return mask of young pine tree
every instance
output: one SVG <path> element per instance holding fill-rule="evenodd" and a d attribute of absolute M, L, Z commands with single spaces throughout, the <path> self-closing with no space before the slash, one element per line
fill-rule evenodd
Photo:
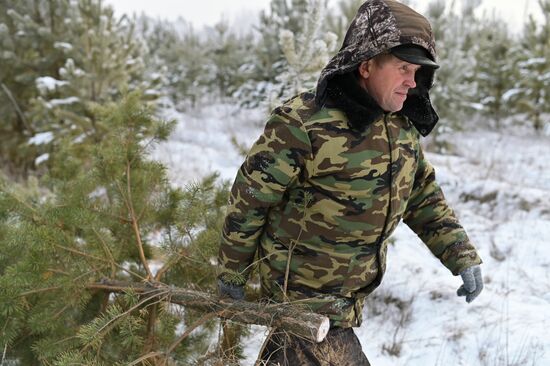
<path fill-rule="evenodd" d="M 517 50 L 516 41 L 509 36 L 506 23 L 500 19 L 493 19 L 482 22 L 475 46 L 476 65 L 475 72 L 475 80 L 478 102 L 481 106 L 481 114 L 491 122 L 494 122 L 495 129 L 500 129 L 502 119 L 511 114 L 512 108 L 509 100 L 516 92 L 515 85 L 518 81 L 518 77 L 514 63 L 515 51 Z M 484 127 L 492 127 L 488 122 Z"/>
<path fill-rule="evenodd" d="M 56 153 L 61 140 L 69 139 L 75 144 L 82 144 L 88 140 L 99 141 L 104 133 L 93 112 L 93 105 L 118 99 L 123 86 L 133 90 L 147 90 L 143 99 L 154 99 L 153 83 L 145 74 L 141 59 L 142 45 L 135 37 L 133 22 L 125 17 L 118 19 L 114 16 L 112 8 L 104 5 L 98 0 L 35 0 L 17 1 L 7 0 L 2 2 L 6 10 L 0 13 L 0 32 L 3 49 L 0 53 L 0 113 L 5 117 L 0 122 L 0 128 L 5 141 L 0 148 L 0 160 L 4 169 L 15 176 L 24 176 L 34 169 L 53 165 L 49 162 Z"/>
<path fill-rule="evenodd" d="M 138 94 L 132 93 L 120 102 L 94 112 L 108 131 L 91 149 L 91 165 L 83 167 L 77 159 L 70 160 L 71 145 L 66 146 L 67 159 L 55 175 L 43 177 L 41 190 L 22 194 L 13 183 L 3 181 L 0 190 L 0 345 L 5 352 L 3 361 L 24 365 L 128 365 L 193 364 L 193 360 L 206 353 L 215 322 L 198 321 L 202 314 L 170 303 L 168 298 L 151 299 L 130 289 L 121 294 L 110 293 L 93 286 L 106 280 L 145 283 L 161 283 L 196 289 L 213 291 L 215 274 L 212 260 L 216 255 L 222 209 L 227 197 L 227 187 L 216 185 L 214 176 L 184 190 L 170 187 L 162 164 L 148 159 L 148 151 L 154 143 L 167 137 L 173 124 L 156 120 L 142 103 Z M 190 335 L 182 332 L 203 325 Z"/>
<path fill-rule="evenodd" d="M 470 121 L 472 116 L 472 101 L 475 101 L 473 75 L 475 60 L 472 50 L 472 39 L 478 26 L 478 22 L 474 15 L 472 6 L 463 8 L 462 14 L 458 14 L 452 9 L 448 9 L 446 3 L 442 0 L 438 0 L 429 4 L 427 14 L 432 26 L 437 45 L 437 50 L 441 67 L 436 73 L 435 84 L 430 94 L 439 116 L 446 123 L 438 124 L 431 136 L 432 141 L 437 149 L 445 149 L 449 146 L 446 138 L 448 134 L 465 126 L 465 122 Z"/>
<path fill-rule="evenodd" d="M 271 0 L 269 11 L 262 11 L 257 29 L 258 35 L 258 40 L 253 48 L 253 56 L 244 64 L 242 69 L 246 72 L 248 80 L 244 82 L 235 94 L 243 106 L 252 107 L 267 103 L 269 105 L 271 99 L 282 98 L 283 89 L 276 79 L 287 70 L 284 53 L 280 44 L 280 35 L 282 31 L 289 31 L 295 34 L 302 34 L 307 20 L 308 0 Z"/>
<path fill-rule="evenodd" d="M 251 33 L 239 35 L 229 27 L 227 22 L 220 20 L 213 28 L 208 30 L 205 46 L 207 57 L 204 58 L 211 66 L 207 73 L 210 77 L 210 93 L 223 99 L 231 97 L 247 78 L 246 68 L 242 65 L 250 61 L 251 57 L 250 47 L 253 47 L 253 38 Z"/>
<path fill-rule="evenodd" d="M 90 143 L 96 143 L 102 139 L 106 132 L 95 113 L 95 105 L 109 102 L 119 98 L 121 89 L 143 90 L 143 99 L 154 99 L 156 94 L 151 83 L 147 79 L 142 58 L 143 46 L 135 34 L 135 25 L 133 21 L 125 17 L 117 19 L 112 8 L 103 5 L 101 1 L 91 0 L 81 0 L 70 5 L 68 16 L 64 21 L 68 28 L 68 33 L 63 36 L 64 43 L 59 42 L 64 50 L 64 62 L 55 75 L 45 75 L 37 80 L 37 86 L 40 92 L 38 97 L 32 100 L 32 118 L 37 132 L 50 135 L 50 140 L 39 146 L 43 155 L 41 161 L 50 168 L 55 165 L 56 154 L 63 143 L 70 143 L 83 148 L 78 155 L 85 161 L 88 153 L 86 147 Z M 44 79 L 57 79 L 55 88 L 47 87 Z"/>
<path fill-rule="evenodd" d="M 304 14 L 303 29 L 299 32 L 293 32 L 287 29 L 281 30 L 279 36 L 279 43 L 284 56 L 284 71 L 276 77 L 277 84 L 275 85 L 272 106 L 281 102 L 297 94 L 315 86 L 319 73 L 328 61 L 336 45 L 336 36 L 332 33 L 326 33 L 321 36 L 322 23 L 324 19 L 324 11 L 326 7 L 326 0 L 311 0 L 308 4 L 308 8 Z"/>
<path fill-rule="evenodd" d="M 63 20 L 68 17 L 69 0 L 40 1 L 25 0 L 21 1 L 9 0 L 1 0 L 0 16 L 0 70 L 0 133 L 4 139 L 0 147 L 0 163 L 4 171 L 13 176 L 25 176 L 33 167 L 36 154 L 36 147 L 28 144 L 28 140 L 39 130 L 32 119 L 31 102 L 38 94 L 36 83 L 37 78 L 49 75 L 52 81 L 58 77 L 58 71 L 65 61 L 64 50 L 60 43 L 62 37 L 69 32 Z M 55 88 L 55 83 L 51 83 L 47 85 Z"/>
<path fill-rule="evenodd" d="M 532 16 L 526 25 L 520 41 L 522 52 L 517 65 L 519 70 L 520 76 L 518 86 L 520 91 L 517 96 L 515 105 L 519 112 L 525 113 L 527 120 L 531 123 L 535 131 L 541 131 L 544 126 L 543 115 L 550 112 L 550 0 L 539 0 L 539 4 L 544 17 L 544 22 L 540 25 Z"/>
<path fill-rule="evenodd" d="M 139 34 L 143 37 L 147 46 L 144 58 L 148 72 L 161 76 L 163 91 L 178 109 L 183 110 L 195 107 L 205 95 L 209 95 L 209 85 L 213 78 L 211 74 L 210 59 L 204 44 L 204 40 L 191 24 L 182 19 L 172 22 L 160 21 L 145 17 L 141 17 L 138 21 Z"/>

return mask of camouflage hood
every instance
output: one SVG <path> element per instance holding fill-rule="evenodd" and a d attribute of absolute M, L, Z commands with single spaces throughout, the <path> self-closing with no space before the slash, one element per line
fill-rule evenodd
<path fill-rule="evenodd" d="M 327 98 L 330 81 L 338 76 L 354 72 L 362 61 L 368 60 L 396 46 L 406 44 L 412 44 L 420 46 L 427 50 L 433 60 L 436 61 L 435 43 L 431 27 L 427 19 L 409 7 L 397 1 L 391 0 L 368 0 L 360 7 L 347 32 L 342 46 L 338 53 L 332 58 L 322 71 L 317 85 L 316 98 L 316 103 L 320 106 L 324 105 Z M 428 92 L 433 83 L 434 75 L 433 69 L 423 67 L 417 74 L 417 87 L 410 91 L 401 113 L 410 119 L 421 134 L 425 136 L 430 132 L 438 121 L 438 117 L 430 101 Z M 351 120 L 354 116 L 348 116 Z M 375 115 L 372 119 L 376 119 Z"/>

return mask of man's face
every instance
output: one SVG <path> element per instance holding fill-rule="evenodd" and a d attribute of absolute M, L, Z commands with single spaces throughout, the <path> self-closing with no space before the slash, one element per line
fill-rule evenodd
<path fill-rule="evenodd" d="M 396 112 L 402 109 L 404 103 L 407 97 L 408 90 L 416 86 L 415 79 L 415 73 L 421 66 L 403 61 L 392 55 L 383 55 L 381 59 L 376 61 L 373 59 L 362 62 L 359 67 L 360 77 L 360 84 L 378 104 L 385 112 Z"/>

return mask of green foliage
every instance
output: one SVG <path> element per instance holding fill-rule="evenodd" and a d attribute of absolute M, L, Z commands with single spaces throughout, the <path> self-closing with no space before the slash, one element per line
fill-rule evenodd
<path fill-rule="evenodd" d="M 519 77 L 517 83 L 519 91 L 515 99 L 515 103 L 516 107 L 519 112 L 525 113 L 527 120 L 531 122 L 535 130 L 539 131 L 542 130 L 544 123 L 542 117 L 544 113 L 550 113 L 550 4 L 550 0 L 539 0 L 539 5 L 544 17 L 544 23 L 538 24 L 532 16 L 525 26 L 524 32 L 520 42 L 520 48 L 521 52 L 518 56 L 518 61 L 517 66 L 519 70 Z"/>
<path fill-rule="evenodd" d="M 212 285 L 212 278 L 203 274 L 210 272 L 218 253 L 219 237 L 225 211 L 219 209 L 227 204 L 228 182 L 216 187 L 217 174 L 205 178 L 202 182 L 188 185 L 183 193 L 182 204 L 178 207 L 176 220 L 174 224 L 177 233 L 170 232 L 163 244 L 164 254 L 178 260 L 171 272 L 167 274 L 167 281 L 182 287 L 205 289 Z M 200 233 L 194 233 L 197 227 L 202 229 Z M 185 248 L 183 251 L 180 243 L 184 244 Z M 179 258 L 185 258 L 187 261 L 180 261 Z M 215 290 L 211 286 L 209 290 Z"/>
<path fill-rule="evenodd" d="M 431 95 L 437 110 L 441 118 L 446 121 L 446 125 L 455 128 L 472 115 L 471 102 L 475 100 L 474 93 L 475 89 L 472 79 L 475 62 L 472 52 L 472 39 L 478 30 L 479 22 L 468 8 L 464 9 L 462 14 L 457 14 L 451 9 L 447 9 L 444 0 L 439 0 L 429 4 L 427 15 L 432 25 L 438 47 L 437 49 L 441 65 L 441 69 L 436 72 L 436 82 L 432 90 Z"/>
<path fill-rule="evenodd" d="M 216 99 L 223 99 L 231 96 L 246 78 L 246 72 L 241 68 L 250 58 L 250 50 L 253 46 L 252 34 L 239 35 L 230 29 L 226 22 L 221 21 L 211 28 L 206 28 L 202 34 L 196 32 L 190 24 L 182 20 L 175 23 L 168 23 L 143 17 L 139 21 L 140 32 L 150 46 L 146 54 L 146 60 L 148 69 L 161 75 L 162 85 L 177 108 L 184 109 L 195 107 L 198 102 L 204 103 Z"/>
<path fill-rule="evenodd" d="M 304 33 L 307 20 L 304 16 L 308 10 L 308 0 L 271 0 L 269 11 L 261 11 L 259 26 L 255 29 L 258 33 L 258 40 L 254 45 L 252 59 L 245 63 L 242 69 L 246 71 L 247 81 L 241 85 L 235 94 L 241 104 L 248 107 L 255 107 L 271 100 L 283 98 L 284 86 L 277 82 L 277 77 L 288 70 L 288 64 L 285 58 L 280 42 L 281 31 L 286 31 L 296 35 Z"/>
<path fill-rule="evenodd" d="M 167 137 L 174 123 L 155 120 L 138 93 L 132 93 L 116 104 L 111 104 L 97 110 L 98 120 L 107 130 L 101 141 L 89 148 L 90 164 L 85 166 L 69 165 L 66 172 L 62 160 L 40 183 L 52 193 L 45 195 L 36 190 L 25 190 L 10 182 L 3 180 L 0 191 L 0 210 L 3 214 L 0 230 L 3 239 L 0 244 L 0 344 L 8 344 L 7 358 L 26 364 L 127 364 L 141 357 L 154 364 L 167 357 L 174 362 L 183 362 L 205 351 L 206 341 L 211 335 L 213 323 L 208 323 L 178 347 L 179 328 L 191 326 L 201 315 L 172 305 L 167 301 L 153 301 L 145 296 L 138 296 L 131 291 L 114 295 L 90 286 L 105 279 L 134 282 L 152 281 L 213 290 L 215 277 L 214 265 L 220 221 L 227 195 L 227 185 L 218 186 L 214 175 L 200 184 L 183 190 L 170 187 L 163 165 L 147 158 L 149 150 L 153 144 Z M 167 355 L 163 353 L 175 343 L 174 351 Z M 67 146 L 67 156 L 71 156 L 71 146 Z M 154 262 L 160 268 L 153 272 Z"/>
<path fill-rule="evenodd" d="M 0 80 L 1 84 L 0 99 L 0 132 L 4 137 L 5 141 L 0 148 L 0 159 L 3 167 L 13 173 L 19 173 L 30 168 L 33 164 L 27 158 L 36 154 L 33 148 L 26 145 L 27 140 L 35 133 L 35 128 L 32 124 L 29 110 L 31 101 L 38 94 L 35 85 L 35 78 L 44 75 L 53 75 L 63 64 L 63 50 L 54 47 L 54 37 L 64 31 L 63 24 L 50 22 L 50 16 L 46 17 L 42 11 L 43 7 L 35 7 L 32 1 L 15 1 L 3 0 L 1 4 L 4 11 L 0 12 L 0 36 L 2 48 L 0 55 Z M 67 1 L 51 1 L 57 9 L 58 13 L 63 14 L 67 12 Z"/>
<path fill-rule="evenodd" d="M 510 98 L 514 93 L 514 83 L 518 78 L 514 64 L 514 56 L 517 50 L 513 46 L 515 42 L 508 34 L 505 22 L 499 19 L 494 19 L 484 22 L 483 27 L 478 31 L 475 55 L 476 60 L 475 77 L 477 92 L 480 97 L 479 103 L 481 108 L 481 113 L 489 121 L 495 121 L 495 128 L 500 128 L 501 120 L 510 114 L 511 110 Z"/>
<path fill-rule="evenodd" d="M 206 50 L 207 58 L 212 64 L 210 75 L 212 82 L 213 89 L 222 97 L 230 97 L 246 79 L 243 73 L 242 65 L 251 60 L 250 52 L 250 48 L 253 44 L 252 34 L 241 36 L 237 36 L 230 28 L 227 22 L 221 21 L 214 26 L 212 31 L 208 33 Z"/>
<path fill-rule="evenodd" d="M 332 33 L 325 33 L 322 37 L 321 32 L 321 26 L 324 19 L 324 11 L 326 7 L 325 0 L 310 0 L 307 9 L 306 13 L 311 15 L 303 21 L 303 29 L 298 33 L 294 33 L 289 30 L 281 30 L 279 34 L 279 43 L 285 57 L 284 62 L 285 70 L 275 78 L 280 86 L 274 90 L 275 94 L 275 103 L 272 103 L 272 108 L 284 101 L 299 93 L 315 87 L 319 73 L 326 64 L 335 49 L 336 41 L 336 36 Z"/>
<path fill-rule="evenodd" d="M 271 0 L 269 12 L 263 11 L 260 14 L 260 25 L 258 29 L 260 36 L 260 42 L 256 52 L 256 56 L 259 62 L 255 65 L 258 75 L 262 80 L 273 81 L 283 70 L 283 64 L 284 56 L 279 44 L 279 36 L 281 31 L 286 30 L 295 33 L 301 33 L 304 29 L 304 14 L 307 14 L 308 4 L 308 0 L 291 0 L 289 5 L 288 0 Z"/>
<path fill-rule="evenodd" d="M 227 271 L 220 276 L 220 278 L 224 283 L 234 285 L 240 286 L 244 286 L 247 282 L 247 278 L 241 273 L 232 271 Z"/>
<path fill-rule="evenodd" d="M 160 76 L 165 92 L 178 107 L 183 108 L 195 105 L 201 96 L 207 93 L 208 81 L 210 77 L 207 72 L 206 62 L 207 56 L 200 38 L 191 25 L 183 21 L 176 23 L 169 23 L 144 17 L 140 17 L 138 24 L 140 33 L 149 46 L 145 55 L 145 59 L 148 69 Z"/>
<path fill-rule="evenodd" d="M 444 123 L 434 131 L 433 138 L 440 147 L 445 147 L 445 136 L 451 131 L 479 125 L 479 116 L 483 116 L 482 125 L 499 128 L 508 117 L 522 112 L 532 124 L 536 131 L 543 128 L 542 116 L 550 111 L 547 107 L 549 103 L 550 73 L 550 2 L 543 0 L 539 2 L 545 20 L 541 25 L 531 18 L 520 36 L 510 35 L 507 23 L 498 18 L 489 19 L 475 15 L 475 8 L 481 4 L 479 0 L 464 2 L 462 13 L 458 14 L 448 9 L 442 0 L 430 3 L 427 14 L 432 24 L 437 44 L 441 67 L 436 74 L 436 83 L 432 93 L 433 100 Z"/>
<path fill-rule="evenodd" d="M 104 132 L 97 124 L 95 105 L 115 100 L 120 97 L 122 88 L 148 90 L 143 99 L 154 97 L 152 83 L 144 74 L 144 66 L 141 60 L 142 44 L 135 35 L 134 23 L 126 18 L 116 19 L 110 6 L 103 6 L 100 0 L 57 0 L 15 1 L 4 0 L 7 11 L 0 14 L 0 31 L 4 50 L 0 55 L 0 80 L 2 88 L 0 95 L 0 129 L 7 142 L 0 149 L 0 160 L 12 175 L 23 176 L 55 155 L 62 141 L 69 140 L 74 144 L 85 144 L 90 140 L 96 142 L 100 140 Z"/>
<path fill-rule="evenodd" d="M 497 19 L 490 20 L 476 15 L 475 11 L 480 4 L 479 0 L 465 1 L 459 13 L 442 0 L 437 0 L 430 3 L 426 14 L 431 23 L 436 41 L 438 57 L 441 68 L 437 70 L 434 86 L 430 94 L 441 121 L 430 135 L 432 146 L 443 153 L 452 147 L 452 132 L 479 126 L 479 114 L 487 118 L 483 120 L 486 126 L 490 126 L 490 122 L 495 121 L 497 125 L 510 108 L 505 101 L 506 94 L 514 85 L 514 74 L 510 72 L 513 68 L 507 58 L 514 41 L 506 32 L 505 24 Z"/>

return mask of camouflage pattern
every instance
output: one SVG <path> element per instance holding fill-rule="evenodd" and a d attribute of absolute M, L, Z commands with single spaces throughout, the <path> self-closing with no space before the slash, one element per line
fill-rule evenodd
<path fill-rule="evenodd" d="M 330 317 L 333 326 L 347 327 L 360 325 L 364 298 L 380 284 L 386 267 L 387 239 L 402 219 L 415 231 L 432 252 L 455 275 L 465 268 L 481 262 L 475 249 L 447 203 L 435 179 L 434 169 L 423 156 L 418 132 L 409 120 L 399 114 L 387 113 L 360 132 L 351 128 L 346 114 L 336 108 L 316 106 L 314 94 L 309 92 L 299 95 L 273 111 L 263 133 L 253 146 L 239 172 L 233 185 L 220 248 L 220 262 L 224 272 L 248 274 L 257 253 L 263 293 L 276 301 L 295 301 Z M 290 267 L 284 295 L 287 262 Z"/>

